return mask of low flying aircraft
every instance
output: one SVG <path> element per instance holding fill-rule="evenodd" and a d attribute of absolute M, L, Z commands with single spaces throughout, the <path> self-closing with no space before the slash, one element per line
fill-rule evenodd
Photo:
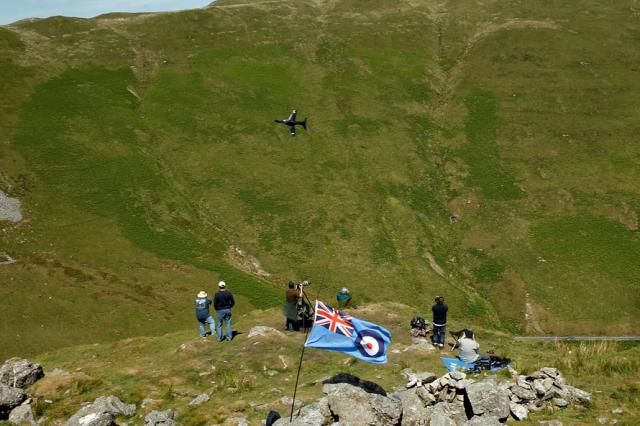
<path fill-rule="evenodd" d="M 277 123 L 284 124 L 288 126 L 292 136 L 296 136 L 296 130 L 295 125 L 301 125 L 306 131 L 307 127 L 306 125 L 307 121 L 307 117 L 302 121 L 296 121 L 297 111 L 294 109 L 290 115 L 286 120 L 273 120 Z"/>

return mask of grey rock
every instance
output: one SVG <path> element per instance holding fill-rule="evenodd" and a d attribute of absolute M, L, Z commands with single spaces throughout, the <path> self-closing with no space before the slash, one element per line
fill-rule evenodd
<path fill-rule="evenodd" d="M 517 396 L 520 400 L 525 401 L 530 401 L 536 399 L 536 393 L 530 389 L 526 389 L 518 385 L 511 387 L 511 391 L 513 395 Z"/>
<path fill-rule="evenodd" d="M 431 405 L 436 403 L 436 399 L 434 395 L 427 390 L 427 389 L 423 387 L 420 387 L 416 389 L 416 395 L 422 400 L 425 405 Z"/>
<path fill-rule="evenodd" d="M 337 383 L 333 384 L 325 384 L 323 389 L 327 394 L 330 411 L 339 418 L 341 423 L 346 422 L 357 424 L 378 425 L 382 426 L 398 424 L 402 413 L 402 407 L 401 402 L 379 394 L 367 392 L 360 387 L 345 383 Z"/>
<path fill-rule="evenodd" d="M 614 408 L 616 409 L 612 409 L 611 412 L 613 414 L 619 415 L 624 413 L 624 410 L 621 408 Z"/>
<path fill-rule="evenodd" d="M 418 352 L 422 352 L 426 353 L 435 351 L 435 347 L 426 339 L 420 338 L 412 338 L 412 344 L 403 349 L 402 352 L 414 351 Z"/>
<path fill-rule="evenodd" d="M 521 375 L 516 378 L 516 385 L 522 388 L 532 390 L 531 382 L 527 380 L 527 376 L 526 376 Z"/>
<path fill-rule="evenodd" d="M 547 376 L 552 379 L 555 379 L 561 376 L 561 374 L 559 370 L 555 368 L 547 367 L 543 367 L 540 371 Z"/>
<path fill-rule="evenodd" d="M 497 417 L 493 416 L 489 416 L 483 415 L 485 416 L 474 416 L 472 419 L 468 420 L 461 425 L 465 426 L 502 426 L 502 424 Z"/>
<path fill-rule="evenodd" d="M 416 389 L 410 389 L 399 393 L 398 396 L 400 398 L 402 405 L 402 418 L 401 425 L 414 426 L 422 426 L 426 425 L 427 411 L 423 400 L 417 393 L 418 389 L 425 390 L 421 387 Z"/>
<path fill-rule="evenodd" d="M 485 414 L 498 417 L 500 419 L 504 419 L 508 417 L 510 412 L 510 401 L 507 391 L 498 388 L 494 380 L 486 379 L 482 381 L 474 383 L 466 387 L 466 397 L 474 415 L 480 415 Z"/>
<path fill-rule="evenodd" d="M 585 391 L 568 385 L 564 385 L 562 389 L 567 392 L 570 398 L 571 399 L 579 403 L 586 405 L 590 404 L 591 402 L 592 395 Z"/>
<path fill-rule="evenodd" d="M 535 379 L 533 383 L 533 388 L 537 395 L 543 395 L 546 393 L 547 389 L 546 389 L 542 379 Z"/>
<path fill-rule="evenodd" d="M 608 418 L 606 417 L 598 417 L 597 420 L 598 424 L 599 424 L 603 425 L 608 423 Z"/>
<path fill-rule="evenodd" d="M 22 220 L 21 205 L 19 199 L 15 198 L 9 197 L 2 191 L 0 191 L 0 221 L 5 221 L 18 222 Z"/>
<path fill-rule="evenodd" d="M 429 418 L 429 426 L 454 426 L 460 424 L 462 424 L 467 421 L 467 417 L 464 406 L 464 403 L 456 400 L 451 403 L 441 402 L 433 406 L 427 408 L 427 415 Z"/>
<path fill-rule="evenodd" d="M 4 384 L 8 386 L 19 388 L 25 388 L 31 385 L 44 376 L 44 372 L 40 364 L 33 363 L 25 359 L 13 358 L 6 361 L 0 368 L 0 384 Z"/>
<path fill-rule="evenodd" d="M 290 425 L 295 426 L 321 426 L 328 423 L 328 419 L 323 416 L 318 407 L 313 404 L 312 405 L 306 406 L 301 409 L 299 414 L 294 414 L 293 420 L 290 422 L 288 416 L 282 417 L 274 423 L 274 426 Z"/>
<path fill-rule="evenodd" d="M 553 398 L 553 401 L 554 405 L 560 408 L 564 408 L 568 406 L 569 404 L 570 403 L 566 400 L 562 398 Z"/>
<path fill-rule="evenodd" d="M 134 415 L 136 410 L 135 404 L 128 404 L 124 403 L 118 398 L 114 396 L 98 397 L 94 402 L 83 407 L 70 418 L 65 424 L 65 426 L 85 426 L 89 425 L 94 426 L 110 425 L 108 419 L 114 420 L 115 416 L 125 416 L 130 417 Z"/>
<path fill-rule="evenodd" d="M 51 375 L 60 376 L 69 376 L 70 374 L 70 373 L 62 369 L 58 368 L 54 368 L 49 374 Z"/>
<path fill-rule="evenodd" d="M 460 380 L 455 383 L 455 388 L 458 390 L 462 390 L 466 388 L 469 385 L 476 382 L 472 379 L 463 379 L 461 380 Z"/>
<path fill-rule="evenodd" d="M 267 335 L 272 334 L 280 336 L 284 336 L 282 332 L 279 331 L 272 327 L 262 326 L 256 326 L 251 328 L 247 337 L 252 338 L 258 336 L 263 336 Z"/>
<path fill-rule="evenodd" d="M 456 371 L 454 371 L 449 373 L 449 377 L 457 381 L 460 380 L 462 380 L 466 378 L 466 374 L 462 372 Z"/>
<path fill-rule="evenodd" d="M 20 389 L 11 387 L 0 383 L 0 419 L 6 419 L 9 414 L 11 410 L 18 406 L 27 399 L 27 395 Z"/>
<path fill-rule="evenodd" d="M 527 404 L 527 409 L 531 412 L 538 412 L 540 411 L 544 408 L 544 404 L 540 401 L 532 401 Z"/>
<path fill-rule="evenodd" d="M 37 424 L 30 404 L 23 404 L 13 409 L 10 414 L 8 419 L 9 423 L 17 425 L 25 425 L 23 424 L 35 425 Z"/>
<path fill-rule="evenodd" d="M 510 412 L 514 419 L 519 420 L 527 419 L 529 411 L 524 405 L 514 403 L 510 403 Z"/>
<path fill-rule="evenodd" d="M 144 426 L 173 426 L 177 425 L 175 420 L 176 416 L 172 410 L 158 411 L 153 410 L 145 416 L 144 422 Z"/>
<path fill-rule="evenodd" d="M 201 394 L 196 397 L 191 401 L 189 403 L 190 406 L 195 406 L 200 405 L 205 402 L 209 401 L 210 397 L 206 394 L 205 393 Z"/>

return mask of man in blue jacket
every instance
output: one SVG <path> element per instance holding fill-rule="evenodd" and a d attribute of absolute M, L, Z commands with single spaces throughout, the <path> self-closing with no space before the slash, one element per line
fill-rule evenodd
<path fill-rule="evenodd" d="M 212 317 L 209 312 L 209 306 L 213 303 L 208 297 L 207 293 L 203 291 L 200 291 L 197 296 L 195 300 L 195 309 L 196 317 L 199 323 L 199 332 L 202 337 L 206 337 L 206 324 L 208 323 L 211 331 L 211 335 L 215 334 L 215 323 Z"/>
<path fill-rule="evenodd" d="M 214 297 L 214 306 L 217 316 L 217 341 L 220 342 L 223 340 L 222 329 L 223 321 L 226 325 L 226 339 L 231 342 L 232 338 L 232 334 L 231 319 L 232 315 L 231 310 L 235 303 L 232 293 L 226 289 L 226 284 L 223 280 L 218 283 L 218 290 Z"/>

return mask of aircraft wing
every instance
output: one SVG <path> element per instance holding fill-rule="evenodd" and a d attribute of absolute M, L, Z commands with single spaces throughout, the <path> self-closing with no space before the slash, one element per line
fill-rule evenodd
<path fill-rule="evenodd" d="M 289 124 L 291 125 L 288 125 L 290 131 L 292 135 L 295 135 L 296 131 L 295 130 L 295 125 L 293 124 Z"/>
<path fill-rule="evenodd" d="M 294 123 L 296 119 L 296 115 L 298 115 L 294 112 L 292 112 L 288 119 L 286 120 Z"/>

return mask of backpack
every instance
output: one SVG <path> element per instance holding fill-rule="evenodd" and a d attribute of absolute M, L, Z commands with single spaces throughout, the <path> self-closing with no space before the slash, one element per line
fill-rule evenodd
<path fill-rule="evenodd" d="M 425 319 L 419 316 L 416 316 L 412 318 L 410 322 L 411 328 L 424 329 L 427 327 L 427 323 Z"/>

